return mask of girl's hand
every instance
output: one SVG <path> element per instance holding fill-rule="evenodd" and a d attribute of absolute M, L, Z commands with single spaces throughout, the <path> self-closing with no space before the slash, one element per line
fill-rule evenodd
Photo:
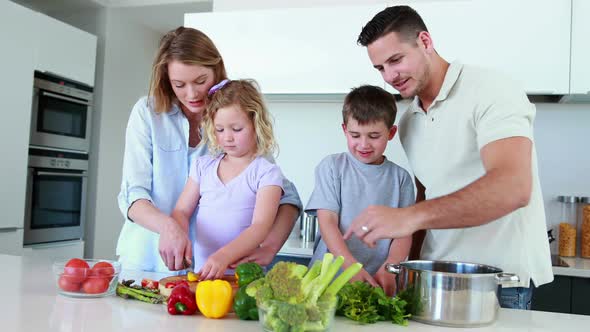
<path fill-rule="evenodd" d="M 191 262 L 192 258 L 192 245 L 187 232 L 173 219 L 164 220 L 165 224 L 164 231 L 160 232 L 159 243 L 159 252 L 161 257 L 168 269 L 172 271 L 185 269 L 186 267 L 184 263 L 186 261 Z"/>
<path fill-rule="evenodd" d="M 236 262 L 232 263 L 229 267 L 235 269 L 239 264 L 249 262 L 253 262 L 258 264 L 262 266 L 266 266 L 270 264 L 276 255 L 276 252 L 267 246 L 268 247 L 259 247 L 249 254 L 250 255 L 245 256 Z"/>
<path fill-rule="evenodd" d="M 376 287 L 380 287 L 379 285 L 373 277 L 363 268 L 350 280 L 350 282 L 359 281 L 365 282 L 370 284 L 371 286 Z"/>
<path fill-rule="evenodd" d="M 383 289 L 387 296 L 393 296 L 395 292 L 396 288 L 395 277 L 390 273 L 386 270 L 384 266 L 383 266 L 375 273 L 374 278 L 381 288 Z"/>
<path fill-rule="evenodd" d="M 201 269 L 198 273 L 200 276 L 200 280 L 220 279 L 224 276 L 230 262 L 226 260 L 227 255 L 221 254 L 219 250 L 211 255 L 207 260 Z"/>

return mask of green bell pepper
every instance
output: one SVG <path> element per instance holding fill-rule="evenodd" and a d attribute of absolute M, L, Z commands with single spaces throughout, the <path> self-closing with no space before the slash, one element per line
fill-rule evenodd
<path fill-rule="evenodd" d="M 244 286 L 239 289 L 234 298 L 233 307 L 234 311 L 239 318 L 243 320 L 259 320 L 258 311 L 255 299 L 247 294 L 245 290 L 247 286 Z"/>
<path fill-rule="evenodd" d="M 238 281 L 238 286 L 242 287 L 247 285 L 253 281 L 258 279 L 264 277 L 264 271 L 261 266 L 256 263 L 249 262 L 247 263 L 243 263 L 237 266 L 235 270 L 235 275 Z"/>

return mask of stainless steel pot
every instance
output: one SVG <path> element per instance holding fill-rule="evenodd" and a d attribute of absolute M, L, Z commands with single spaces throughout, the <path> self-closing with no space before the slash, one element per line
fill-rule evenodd
<path fill-rule="evenodd" d="M 412 314 L 411 319 L 425 323 L 434 325 L 458 327 L 488 325 L 495 321 L 499 307 L 499 296 L 500 286 L 520 281 L 517 275 L 509 273 L 504 273 L 501 269 L 491 266 L 479 264 L 445 261 L 431 261 L 419 260 L 402 262 L 398 265 L 387 264 L 386 269 L 390 272 L 397 275 L 397 295 L 408 302 L 407 310 Z"/>

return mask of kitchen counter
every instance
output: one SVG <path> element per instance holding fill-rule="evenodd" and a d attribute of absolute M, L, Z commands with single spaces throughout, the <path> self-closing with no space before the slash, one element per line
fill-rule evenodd
<path fill-rule="evenodd" d="M 132 300 L 125 300 L 115 296 L 79 299 L 66 297 L 58 294 L 51 268 L 51 261 L 43 258 L 0 255 L 0 264 L 3 272 L 0 276 L 0 282 L 4 285 L 3 299 L 0 303 L 2 330 L 14 332 L 45 331 L 61 331 L 65 332 L 78 331 L 90 332 L 97 331 L 136 331 L 140 332 L 153 331 L 260 331 L 259 322 L 237 320 L 233 314 L 221 320 L 207 319 L 200 315 L 188 316 L 170 316 L 162 305 L 154 305 Z M 560 331 L 576 332 L 587 331 L 590 324 L 590 316 L 551 313 L 545 312 L 501 309 L 498 320 L 491 326 L 469 329 L 446 328 L 427 325 L 411 321 L 408 327 L 404 327 L 385 322 L 369 325 L 360 325 L 348 319 L 337 317 L 333 331 L 343 332 L 354 331 L 422 331 L 426 332 L 451 331 L 470 331 L 479 332 L 502 331 L 510 332 L 533 331 L 537 332 Z M 159 279 L 161 275 L 124 270 L 122 277 L 139 279 L 145 277 Z"/>
<path fill-rule="evenodd" d="M 578 257 L 572 258 L 560 257 L 569 266 L 567 267 L 553 266 L 553 271 L 554 275 L 558 275 L 567 276 L 577 277 L 590 278 L 590 259 L 580 258 Z"/>
<path fill-rule="evenodd" d="M 279 250 L 278 255 L 294 257 L 311 258 L 313 254 L 314 242 L 305 242 L 299 237 L 299 233 L 294 233 L 287 240 L 281 249 Z"/>

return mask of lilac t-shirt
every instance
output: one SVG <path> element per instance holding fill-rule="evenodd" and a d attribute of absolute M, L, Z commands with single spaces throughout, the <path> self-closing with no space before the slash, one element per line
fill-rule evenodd
<path fill-rule="evenodd" d="M 220 180 L 217 171 L 224 154 L 215 157 L 208 155 L 197 158 L 190 168 L 190 178 L 199 184 L 200 194 L 195 230 L 196 234 L 193 249 L 195 261 L 194 265 L 195 271 L 199 271 L 210 255 L 236 238 L 240 233 L 251 225 L 256 199 L 257 190 L 266 186 L 277 186 L 283 188 L 283 176 L 279 167 L 262 157 L 257 157 L 237 176 L 225 184 Z M 234 273 L 229 270 L 225 273 Z"/>

